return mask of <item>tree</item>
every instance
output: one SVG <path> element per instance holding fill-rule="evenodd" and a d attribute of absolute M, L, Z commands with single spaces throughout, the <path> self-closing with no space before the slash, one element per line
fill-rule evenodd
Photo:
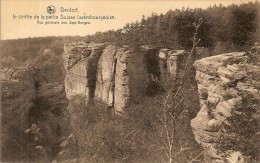
<path fill-rule="evenodd" d="M 195 53 L 195 49 L 199 42 L 198 36 L 198 32 L 199 28 L 203 22 L 203 20 L 199 19 L 198 23 L 193 23 L 195 30 L 193 38 L 193 45 L 188 57 L 182 73 L 180 74 L 180 78 L 178 82 L 171 87 L 164 98 L 162 113 L 158 116 L 163 126 L 163 132 L 162 136 L 164 143 L 163 150 L 167 158 L 169 163 L 179 162 L 177 156 L 181 154 L 185 151 L 190 149 L 183 139 L 180 135 L 178 128 L 178 124 L 183 117 L 185 113 L 193 102 L 184 98 L 187 96 L 187 92 L 182 92 L 187 86 L 187 82 L 190 86 L 189 80 L 186 76 L 191 75 L 191 67 L 190 67 L 194 61 L 194 57 L 192 57 Z"/>

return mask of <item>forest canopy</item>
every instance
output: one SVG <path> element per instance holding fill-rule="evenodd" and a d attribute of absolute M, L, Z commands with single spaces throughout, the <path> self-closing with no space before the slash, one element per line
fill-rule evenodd
<path fill-rule="evenodd" d="M 252 46 L 254 43 L 259 42 L 260 30 L 259 26 L 260 18 L 260 3 L 257 1 L 237 5 L 233 4 L 228 6 L 224 6 L 221 4 L 211 6 L 205 9 L 197 8 L 193 9 L 189 8 L 185 8 L 173 10 L 169 10 L 166 14 L 159 14 L 153 13 L 148 17 L 143 16 L 141 20 L 139 21 L 126 24 L 123 28 L 116 30 L 111 30 L 104 32 L 97 32 L 93 35 L 89 35 L 84 37 L 77 36 L 55 37 L 44 37 L 9 40 L 1 40 L 1 46 L 2 58 L 1 63 L 3 67 L 16 65 L 17 66 L 29 62 L 40 54 L 47 48 L 52 48 L 57 55 L 61 55 L 63 51 L 63 47 L 64 43 L 72 41 L 84 40 L 87 42 L 110 42 L 119 45 L 123 45 L 125 44 L 135 46 L 144 45 L 146 44 L 153 45 L 158 48 L 189 49 L 192 45 L 192 37 L 195 29 L 192 23 L 195 23 L 202 17 L 203 22 L 198 31 L 198 38 L 201 39 L 198 46 L 210 48 L 209 55 L 214 55 L 226 52 L 237 51 L 242 51 Z"/>
<path fill-rule="evenodd" d="M 177 9 L 173 11 L 169 10 L 166 14 L 159 14 L 154 13 L 148 17 L 144 17 L 139 21 L 126 24 L 122 29 L 116 30 L 110 30 L 106 32 L 97 32 L 95 35 L 87 37 L 95 42 L 112 42 L 120 44 L 137 44 L 141 45 L 146 44 L 155 45 L 156 47 L 189 48 L 192 46 L 192 38 L 194 31 L 193 23 L 197 21 L 200 17 L 204 21 L 199 30 L 198 36 L 201 40 L 199 46 L 212 48 L 218 44 L 223 44 L 231 46 L 237 49 L 245 48 L 247 46 L 251 45 L 259 40 L 259 15 L 260 3 L 256 1 L 255 3 L 251 2 L 239 5 L 231 5 L 226 7 L 220 4 L 208 7 L 207 9 L 195 8 L 196 9 L 187 8 Z"/>

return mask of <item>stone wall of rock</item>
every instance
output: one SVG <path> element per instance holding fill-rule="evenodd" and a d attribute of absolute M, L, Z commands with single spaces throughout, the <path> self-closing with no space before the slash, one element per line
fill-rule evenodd
<path fill-rule="evenodd" d="M 143 96 L 145 92 L 144 91 L 146 85 L 147 79 L 147 74 L 145 65 L 144 60 L 144 54 L 133 50 L 126 47 L 125 47 L 118 49 L 116 56 L 116 60 L 117 60 L 116 64 L 115 77 L 114 103 L 115 111 L 120 112 L 122 112 L 124 107 L 126 107 L 131 101 L 135 101 L 136 100 L 141 96 Z"/>
<path fill-rule="evenodd" d="M 106 103 L 110 106 L 112 107 L 114 104 L 114 88 L 115 82 L 114 84 L 115 79 L 116 67 L 117 61 L 115 56 L 116 56 L 117 51 L 118 47 L 114 45 L 109 45 L 104 49 L 103 53 L 100 58 L 98 62 L 96 80 L 97 78 L 96 83 L 95 98 L 98 100 L 104 101 Z"/>
<path fill-rule="evenodd" d="M 102 53 L 104 48 L 104 44 L 87 44 L 83 42 L 84 43 L 79 43 L 77 44 L 73 43 L 65 45 L 64 50 L 64 64 L 65 68 L 67 71 L 65 78 L 65 82 L 66 94 L 67 98 L 69 99 L 76 95 L 80 95 L 84 97 L 86 97 L 86 101 L 88 101 L 93 97 L 94 93 L 96 77 L 96 73 L 98 61 Z"/>
<path fill-rule="evenodd" d="M 67 108 L 68 103 L 66 97 L 63 84 L 59 83 L 46 83 L 41 81 L 39 76 L 41 76 L 37 68 L 29 66 L 30 67 L 18 67 L 9 69 L 5 68 L 0 70 L 1 74 L 1 156 L 1 161 L 9 161 L 13 162 L 22 160 L 26 161 L 41 161 L 45 162 L 44 158 L 41 157 L 41 150 L 34 148 L 37 146 L 42 146 L 46 155 L 50 159 L 54 159 L 60 150 L 60 144 L 62 140 L 61 138 L 67 136 L 71 133 L 70 118 Z M 32 133 L 28 131 L 35 124 L 40 130 L 36 133 Z M 33 137 L 37 134 L 37 138 Z M 73 151 L 71 155 L 73 157 Z"/>
<path fill-rule="evenodd" d="M 164 86 L 177 80 L 178 77 L 180 77 L 180 74 L 184 68 L 189 55 L 189 53 L 183 50 L 175 50 L 165 49 L 161 49 L 159 52 L 160 64 L 161 80 Z"/>
<path fill-rule="evenodd" d="M 141 79 L 137 79 L 145 74 L 145 69 L 142 57 L 144 55 L 138 55 L 135 52 L 131 51 L 126 47 L 120 47 L 113 45 L 107 45 L 105 48 L 104 44 L 93 44 L 73 43 L 65 46 L 64 55 L 64 64 L 67 71 L 65 79 L 66 95 L 68 99 L 74 96 L 79 95 L 85 98 L 86 102 L 90 101 L 94 99 L 105 103 L 109 106 L 114 107 L 116 111 L 121 111 L 125 107 L 128 102 L 130 97 L 136 97 L 140 94 L 143 94 L 142 90 L 145 88 L 145 78 Z M 85 55 L 81 52 L 85 50 L 90 55 Z M 128 78 L 132 78 L 133 83 L 131 85 Z M 131 95 L 129 94 L 131 89 Z M 91 94 L 90 89 L 92 92 Z"/>
<path fill-rule="evenodd" d="M 230 53 L 204 58 L 195 62 L 194 66 L 196 70 L 196 78 L 198 85 L 198 93 L 199 91 L 201 109 L 195 118 L 191 122 L 196 141 L 207 151 L 207 162 L 221 161 L 224 162 L 224 160 L 232 162 L 245 162 L 246 160 L 241 151 L 235 151 L 231 149 L 231 156 L 226 158 L 219 154 L 223 152 L 216 149 L 216 144 L 221 136 L 219 131 L 225 124 L 229 124 L 228 118 L 235 114 L 235 113 L 243 104 L 249 98 L 257 103 L 254 104 L 259 106 L 260 98 L 259 90 L 260 62 L 259 54 L 252 58 L 252 53 L 248 52 L 233 52 L 235 53 Z M 248 121 L 252 120 L 254 117 L 248 117 Z"/>
<path fill-rule="evenodd" d="M 75 96 L 78 95 L 86 99 L 86 103 L 95 100 L 101 101 L 105 103 L 110 107 L 114 108 L 114 111 L 118 113 L 123 111 L 124 108 L 132 102 L 136 101 L 140 101 L 141 97 L 145 95 L 149 86 L 154 85 L 162 85 L 162 83 L 169 83 L 176 79 L 181 68 L 183 68 L 183 64 L 187 58 L 188 53 L 184 51 L 162 50 L 159 52 L 156 48 L 149 46 L 143 46 L 134 49 L 127 46 L 118 46 L 111 44 L 100 44 L 79 42 L 77 43 L 72 43 L 64 45 L 64 66 L 67 71 L 65 79 L 66 97 L 70 99 Z M 165 52 L 164 56 L 161 55 Z"/>
<path fill-rule="evenodd" d="M 9 70 L 5 69 L 1 71 L 1 156 L 1 161 L 17 161 L 23 158 L 25 154 L 21 152 L 24 149 L 19 149 L 19 146 L 23 146 L 23 139 L 22 135 L 23 135 L 25 129 L 29 128 L 28 121 L 29 121 L 28 116 L 30 110 L 34 108 L 35 105 L 34 102 L 36 99 L 36 90 L 32 79 L 32 75 L 28 72 L 26 68 L 15 68 Z M 20 80 L 18 76 L 19 73 L 24 74 L 24 80 Z"/>

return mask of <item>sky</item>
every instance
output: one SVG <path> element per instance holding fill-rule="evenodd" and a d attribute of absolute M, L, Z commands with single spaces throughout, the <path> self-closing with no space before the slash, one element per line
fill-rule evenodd
<path fill-rule="evenodd" d="M 112 29 L 117 29 L 122 28 L 125 24 L 141 20 L 142 15 L 148 16 L 154 13 L 160 14 L 161 13 L 165 14 L 169 10 L 181 9 L 182 7 L 197 8 L 206 8 L 212 5 L 221 3 L 226 6 L 234 3 L 237 4 L 246 3 L 252 0 L 129 0 L 127 1 L 113 0 L 43 0 L 1 0 L 1 40 L 34 37 L 57 36 L 74 36 L 76 35 L 85 36 L 89 34 L 94 34 L 98 31 L 106 31 Z M 78 23 L 78 19 L 61 19 L 61 14 L 71 16 L 82 16 L 86 15 L 105 16 L 114 16 L 115 19 L 107 20 L 79 20 L 84 22 L 89 21 L 90 24 L 83 25 Z M 67 23 L 76 21 L 77 24 L 52 24 L 44 25 L 50 21 L 57 22 L 66 21 Z M 50 5 L 54 6 L 56 10 L 55 14 L 47 14 L 47 7 Z M 78 12 L 61 12 L 62 7 L 67 9 L 71 8 L 74 9 L 78 8 Z M 52 19 L 46 20 L 46 16 L 53 16 L 58 16 L 58 19 Z M 34 16 L 45 16 L 43 20 Z M 26 16 L 32 16 L 32 19 L 26 18 Z M 24 16 L 25 18 L 18 18 L 18 16 Z M 42 22 L 44 24 L 38 24 Z"/>

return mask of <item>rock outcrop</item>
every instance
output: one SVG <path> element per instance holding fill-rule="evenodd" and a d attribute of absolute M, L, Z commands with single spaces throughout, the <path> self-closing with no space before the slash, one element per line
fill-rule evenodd
<path fill-rule="evenodd" d="M 65 78 L 66 95 L 68 99 L 76 95 L 80 95 L 86 98 L 86 102 L 93 98 L 94 94 L 97 65 L 99 59 L 102 53 L 104 48 L 104 44 L 90 44 L 80 43 L 78 44 L 71 44 L 65 45 L 64 52 L 64 62 L 65 68 L 67 71 Z"/>
<path fill-rule="evenodd" d="M 72 43 L 64 45 L 64 66 L 67 71 L 65 79 L 65 83 L 66 95 L 68 99 L 78 95 L 84 97 L 86 104 L 94 100 L 105 102 L 109 107 L 114 108 L 115 113 L 121 113 L 126 106 L 135 101 L 139 101 L 142 96 L 149 94 L 154 94 L 158 93 L 160 87 L 168 84 L 177 78 L 180 69 L 182 69 L 189 53 L 184 51 L 162 50 L 159 52 L 156 48 L 149 46 L 142 46 L 138 48 L 131 48 L 128 46 L 118 46 L 111 44 L 97 44 L 91 43 L 89 44 L 82 42 Z"/>
<path fill-rule="evenodd" d="M 161 49 L 159 52 L 160 64 L 161 80 L 164 86 L 175 81 L 179 76 L 179 75 L 181 72 L 185 67 L 186 62 L 188 58 L 189 53 L 184 51 L 185 50 L 177 50 Z"/>
<path fill-rule="evenodd" d="M 63 58 L 66 71 L 65 78 L 65 90 L 67 99 L 69 100 L 68 109 L 71 114 L 71 120 L 73 131 L 77 138 L 79 153 L 84 152 L 84 145 L 85 141 L 84 134 L 87 130 L 88 126 L 94 122 L 93 114 L 98 112 L 100 108 L 104 109 L 104 114 L 102 114 L 102 118 L 106 119 L 112 116 L 121 114 L 133 104 L 139 103 L 143 100 L 144 96 L 153 96 L 162 92 L 171 86 L 175 80 L 177 80 L 184 67 L 189 53 L 182 50 L 177 50 L 177 51 L 166 49 L 161 51 L 151 46 L 130 47 L 126 45 L 122 46 L 107 43 L 103 44 L 87 43 L 81 42 L 65 44 Z"/>
<path fill-rule="evenodd" d="M 97 71 L 96 85 L 95 96 L 98 99 L 107 103 L 109 107 L 110 106 L 113 106 L 114 100 L 114 88 L 115 82 L 114 84 L 116 67 L 117 62 L 115 56 L 117 52 L 117 47 L 113 45 L 110 45 L 104 49 L 103 53 L 98 62 Z"/>
<path fill-rule="evenodd" d="M 248 52 L 234 52 L 210 57 L 204 58 L 195 62 L 194 66 L 196 70 L 196 78 L 198 85 L 198 93 L 199 91 L 201 109 L 195 118 L 191 122 L 196 141 L 207 151 L 208 158 L 207 162 L 216 161 L 224 161 L 224 160 L 232 162 L 245 162 L 246 160 L 243 155 L 245 151 L 239 151 L 239 149 L 232 146 L 232 142 L 227 142 L 228 140 L 223 137 L 223 131 L 227 131 L 233 128 L 233 131 L 239 131 L 240 133 L 230 133 L 226 135 L 228 137 L 233 135 L 239 137 L 242 132 L 243 128 L 235 129 L 231 121 L 238 115 L 244 114 L 249 106 L 245 101 L 251 101 L 251 104 L 259 110 L 260 95 L 259 92 L 260 61 L 259 54 L 255 54 Z M 248 119 L 240 119 L 239 121 L 251 122 L 258 116 L 254 115 L 254 117 L 245 117 Z M 218 147 L 221 139 L 221 144 L 230 143 L 225 150 Z M 227 156 L 220 155 L 226 152 L 230 149 L 231 155 Z M 238 140 L 237 144 L 241 143 L 242 147 L 242 141 L 248 141 L 246 140 Z M 256 126 L 250 126 L 253 128 Z"/>
<path fill-rule="evenodd" d="M 1 155 L 2 153 L 1 160 L 4 161 L 14 161 L 23 158 L 24 154 L 20 152 L 24 149 L 18 149 L 23 147 L 22 140 L 23 142 L 21 135 L 25 129 L 29 128 L 28 123 L 28 115 L 30 110 L 34 108 L 34 103 L 36 95 L 36 90 L 32 79 L 32 75 L 28 72 L 26 68 L 15 68 L 10 70 L 6 69 L 1 71 Z M 27 80 L 20 80 L 19 75 L 25 79 Z M 12 151 L 12 153 L 9 152 Z"/>
<path fill-rule="evenodd" d="M 63 83 L 47 82 L 52 80 L 46 80 L 44 76 L 49 77 L 52 75 L 41 74 L 46 72 L 44 68 L 45 64 L 40 64 L 40 65 L 40 69 L 34 66 L 38 65 L 36 63 L 32 66 L 11 68 L 11 69 L 6 68 L 0 69 L 1 73 L 1 155 L 1 161 L 46 161 L 44 156 L 42 159 L 40 155 L 44 155 L 50 159 L 54 159 L 57 155 L 60 149 L 61 138 L 69 135 L 71 131 L 70 122 L 70 116 L 66 108 L 68 104 Z M 48 63 L 51 58 L 47 57 Z M 32 130 L 39 128 L 39 130 L 32 131 Z M 39 145 L 38 149 L 34 148 Z M 42 60 L 43 62 L 47 60 Z"/>

